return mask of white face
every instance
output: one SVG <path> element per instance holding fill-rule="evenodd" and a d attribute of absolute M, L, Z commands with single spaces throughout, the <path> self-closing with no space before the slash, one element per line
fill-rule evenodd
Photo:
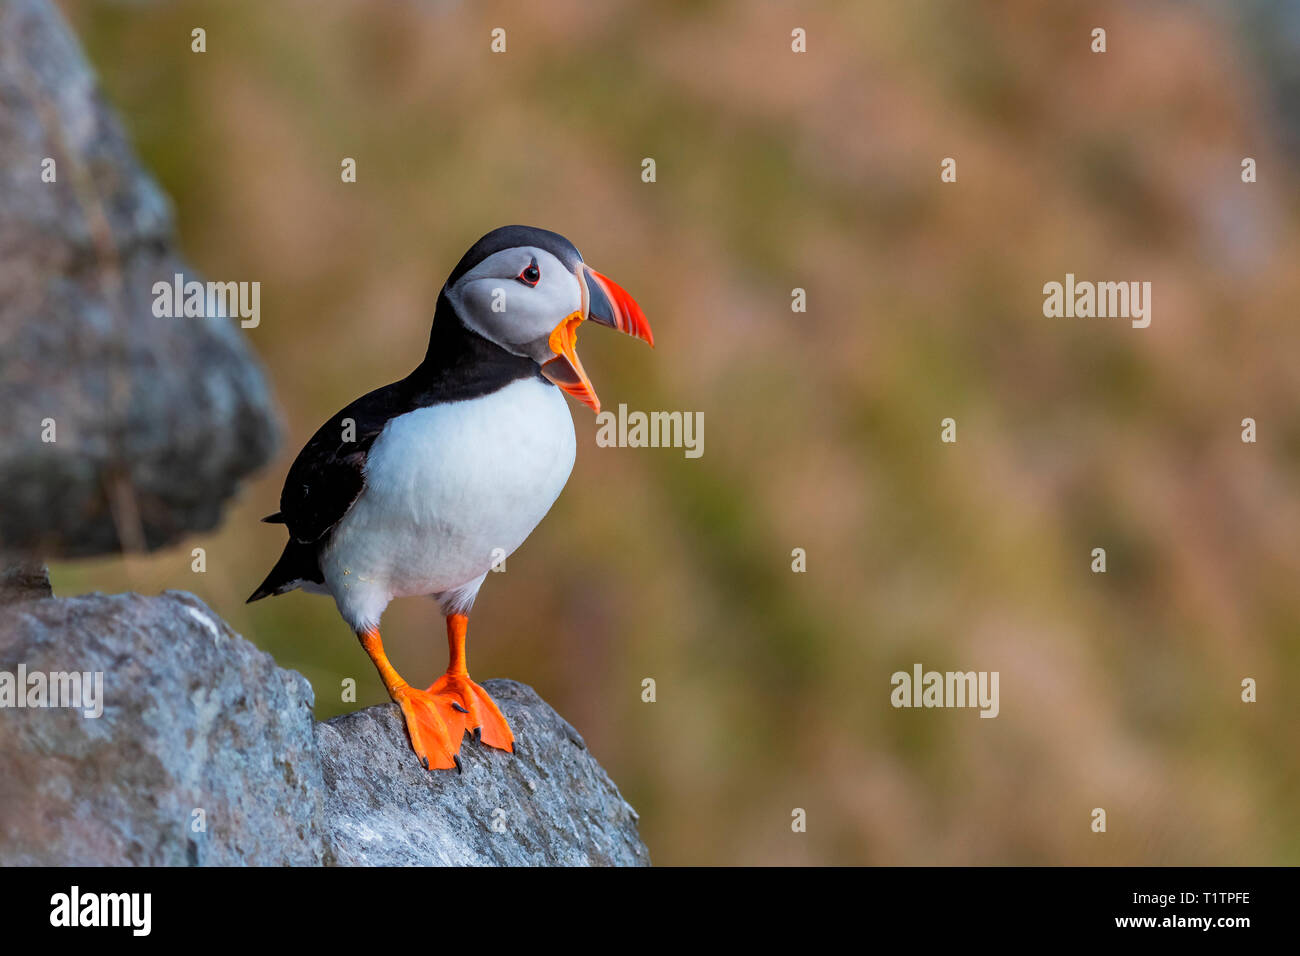
<path fill-rule="evenodd" d="M 584 311 L 583 289 L 577 277 L 549 252 L 533 247 L 516 247 L 493 254 L 464 275 L 446 292 L 464 325 L 514 354 L 530 357 L 541 364 L 555 357 L 548 343 L 550 333 L 570 314 Z"/>

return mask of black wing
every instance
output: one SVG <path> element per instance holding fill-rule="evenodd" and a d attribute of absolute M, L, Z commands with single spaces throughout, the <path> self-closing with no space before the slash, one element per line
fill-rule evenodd
<path fill-rule="evenodd" d="M 389 420 L 409 409 L 403 381 L 373 391 L 346 406 L 321 426 L 298 455 L 290 469 L 280 498 L 280 513 L 272 517 L 286 524 L 293 540 L 308 544 L 321 542 L 345 515 L 364 488 L 364 469 L 370 448 Z"/>

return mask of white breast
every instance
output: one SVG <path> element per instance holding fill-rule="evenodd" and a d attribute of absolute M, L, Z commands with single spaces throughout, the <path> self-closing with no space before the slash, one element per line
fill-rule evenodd
<path fill-rule="evenodd" d="M 376 625 L 384 608 L 393 597 L 434 594 L 464 587 L 484 575 L 496 560 L 513 552 L 547 513 L 567 481 L 575 459 L 575 434 L 570 414 L 560 389 L 538 379 L 525 379 L 484 397 L 420 409 L 391 420 L 368 453 L 365 490 L 339 525 L 320 559 L 321 569 L 345 619 L 356 629 Z"/>

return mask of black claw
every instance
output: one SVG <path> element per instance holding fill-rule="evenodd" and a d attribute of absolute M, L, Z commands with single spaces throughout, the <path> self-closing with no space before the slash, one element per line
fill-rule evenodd
<path fill-rule="evenodd" d="M 453 758 L 458 775 L 462 773 L 462 764 L 460 759 L 458 755 L 454 755 Z"/>
<path fill-rule="evenodd" d="M 463 714 L 468 714 L 468 710 L 457 702 L 453 701 L 450 706 L 457 711 Z"/>
<path fill-rule="evenodd" d="M 426 771 L 430 769 L 429 762 L 427 756 L 419 758 L 423 766 Z"/>
<path fill-rule="evenodd" d="M 473 733 L 473 739 L 476 744 L 481 742 L 481 734 L 482 730 L 481 726 L 474 728 Z"/>

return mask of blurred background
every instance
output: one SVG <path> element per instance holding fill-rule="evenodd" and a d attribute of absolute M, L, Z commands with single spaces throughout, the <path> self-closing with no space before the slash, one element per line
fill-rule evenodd
<path fill-rule="evenodd" d="M 262 282 L 262 325 L 244 333 L 266 366 L 284 414 L 278 461 L 248 486 L 218 532 L 150 556 L 54 565 L 55 592 L 188 589 L 315 687 L 319 719 L 387 699 L 377 676 L 329 599 L 298 594 L 244 606 L 283 546 L 284 529 L 266 524 L 293 456 L 321 422 L 355 396 L 405 375 L 423 355 L 435 296 L 458 256 L 484 231 L 514 221 L 560 231 L 639 300 L 655 329 L 656 350 L 599 330 L 583 336 L 582 356 L 606 408 L 704 412 L 704 451 L 597 447 L 590 411 L 573 405 L 580 446 L 574 476 L 549 517 L 481 592 L 471 628 L 471 672 L 526 681 L 576 727 L 641 816 L 641 832 L 657 864 L 1294 864 L 1300 861 L 1298 468 L 1300 244 L 1300 5 L 1293 3 L 890 3 L 608 2 L 61 2 L 144 162 L 175 202 L 182 253 L 207 279 Z M 1152 281 L 1153 325 L 1138 331 L 1121 319 L 1044 319 L 1042 286 L 1070 272 L 1082 279 Z M 1000 671 L 1002 712 L 892 709 L 889 675 L 919 662 L 932 669 Z M 415 684 L 445 668 L 443 626 L 434 602 L 410 598 L 389 608 L 383 632 L 396 666 Z M 957 419 L 958 443 L 940 444 L 939 421 Z M 1107 549 L 1108 573 L 1090 573 L 1092 548 Z M 1090 832 L 1092 808 L 1108 810 L 1108 833 Z M 1258 703 L 1241 703 L 1242 678 L 1258 680 Z M 958 182 L 940 183 L 942 158 L 957 159 Z M 1259 443 L 1241 442 L 1242 418 L 1257 419 Z M 1089 52 L 1095 26 L 1107 29 L 1108 53 Z M 207 549 L 207 573 L 191 572 L 191 547 Z M 190 52 L 190 30 L 207 29 L 207 53 Z M 807 289 L 808 312 L 791 313 L 792 288 Z M 792 28 L 807 30 L 807 54 L 791 53 Z M 340 182 L 342 158 L 356 158 L 357 183 Z M 492 28 L 507 30 L 507 53 L 490 52 Z M 1241 183 L 1245 156 L 1257 159 L 1259 182 Z M 656 159 L 657 183 L 641 182 L 642 158 Z M 791 832 L 792 809 L 807 810 L 807 833 Z M 807 550 L 807 573 L 792 573 L 793 548 Z M 357 704 L 340 700 L 346 677 L 359 684 Z M 657 681 L 657 702 L 640 699 L 645 677 Z"/>

